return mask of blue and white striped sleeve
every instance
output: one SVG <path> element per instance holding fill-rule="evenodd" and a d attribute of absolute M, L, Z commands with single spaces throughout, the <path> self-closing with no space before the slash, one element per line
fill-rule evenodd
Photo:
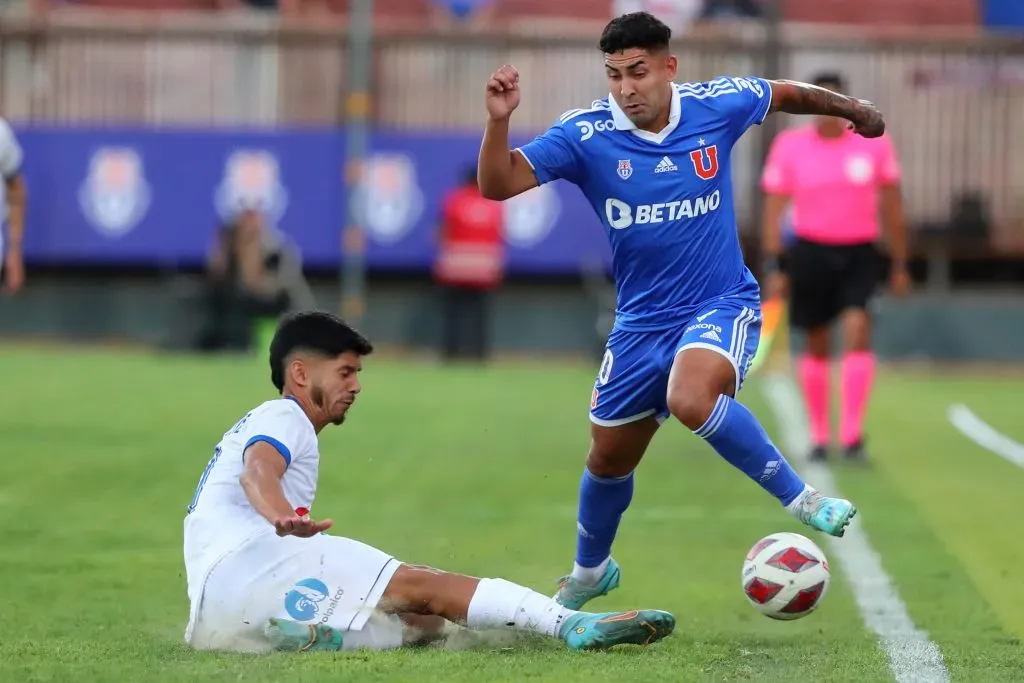
<path fill-rule="evenodd" d="M 703 102 L 728 122 L 729 127 L 736 139 L 743 135 L 751 126 L 763 123 L 771 107 L 772 91 L 770 83 L 763 78 L 751 77 L 723 77 L 700 83 L 686 83 L 678 85 L 680 95 L 685 103 L 690 98 Z"/>
<path fill-rule="evenodd" d="M 765 79 L 756 77 L 730 78 L 736 89 L 736 93 L 728 97 L 730 117 L 739 136 L 753 125 L 759 125 L 763 123 L 769 112 L 772 100 L 772 91 L 771 84 Z"/>

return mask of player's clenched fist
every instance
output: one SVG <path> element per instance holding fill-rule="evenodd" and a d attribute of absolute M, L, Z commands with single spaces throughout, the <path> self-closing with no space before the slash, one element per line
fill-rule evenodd
<path fill-rule="evenodd" d="M 491 75 L 487 83 L 485 98 L 487 110 L 490 117 L 497 120 L 508 118 L 520 103 L 519 74 L 515 67 L 508 65 L 504 65 Z"/>
<path fill-rule="evenodd" d="M 278 518 L 274 524 L 278 536 L 294 535 L 298 537 L 307 538 L 319 533 L 333 526 L 332 520 L 328 519 L 318 522 L 314 521 L 307 515 L 297 516 Z"/>
<path fill-rule="evenodd" d="M 885 123 L 881 112 L 876 108 L 874 104 L 866 100 L 859 99 L 855 117 L 851 117 L 851 126 L 856 133 L 866 138 L 873 138 L 880 137 L 885 131 Z"/>

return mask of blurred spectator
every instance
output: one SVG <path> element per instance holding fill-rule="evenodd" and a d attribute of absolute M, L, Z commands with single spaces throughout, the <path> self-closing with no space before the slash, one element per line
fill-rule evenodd
<path fill-rule="evenodd" d="M 466 358 L 483 361 L 489 353 L 490 291 L 500 286 L 503 272 L 503 213 L 501 204 L 482 197 L 477 185 L 477 172 L 475 166 L 466 171 L 462 185 L 450 191 L 443 199 L 438 253 L 433 274 L 441 289 L 443 320 L 442 355 L 447 360 Z"/>
<path fill-rule="evenodd" d="M 494 0 L 433 0 L 433 16 L 437 26 L 448 26 L 457 25 L 462 27 L 468 24 L 480 24 L 489 20 L 494 13 L 498 2 Z"/>
<path fill-rule="evenodd" d="M 206 286 L 202 295 L 203 321 L 195 346 L 201 350 L 247 350 L 252 342 L 254 325 L 259 319 L 277 317 L 289 310 L 314 308 L 315 302 L 302 272 L 301 259 L 297 249 L 278 231 L 264 225 L 262 216 L 254 210 L 243 210 L 235 220 L 221 229 L 208 260 Z"/>
<path fill-rule="evenodd" d="M 452 15 L 459 18 L 466 18 L 470 16 L 474 13 L 483 9 L 487 6 L 495 4 L 494 0 L 434 0 L 436 4 L 441 5 L 451 12 Z"/>

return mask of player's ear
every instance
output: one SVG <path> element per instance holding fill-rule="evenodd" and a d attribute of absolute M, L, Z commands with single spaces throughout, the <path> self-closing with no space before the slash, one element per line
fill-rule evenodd
<path fill-rule="evenodd" d="M 289 371 L 293 383 L 297 386 L 304 387 L 309 385 L 309 365 L 302 358 L 294 358 L 289 364 Z"/>
<path fill-rule="evenodd" d="M 666 76 L 668 81 L 675 81 L 678 67 L 678 60 L 676 56 L 669 53 L 665 61 L 665 66 Z"/>

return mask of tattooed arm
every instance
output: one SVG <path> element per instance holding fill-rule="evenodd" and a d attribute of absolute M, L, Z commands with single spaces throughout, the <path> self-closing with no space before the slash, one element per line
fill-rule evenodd
<path fill-rule="evenodd" d="M 839 117 L 849 120 L 855 132 L 867 138 L 879 137 L 885 132 L 885 125 L 882 115 L 872 103 L 834 92 L 818 86 L 787 80 L 774 80 L 770 82 L 772 89 L 772 100 L 769 112 L 781 112 L 800 115 L 818 115 Z"/>

